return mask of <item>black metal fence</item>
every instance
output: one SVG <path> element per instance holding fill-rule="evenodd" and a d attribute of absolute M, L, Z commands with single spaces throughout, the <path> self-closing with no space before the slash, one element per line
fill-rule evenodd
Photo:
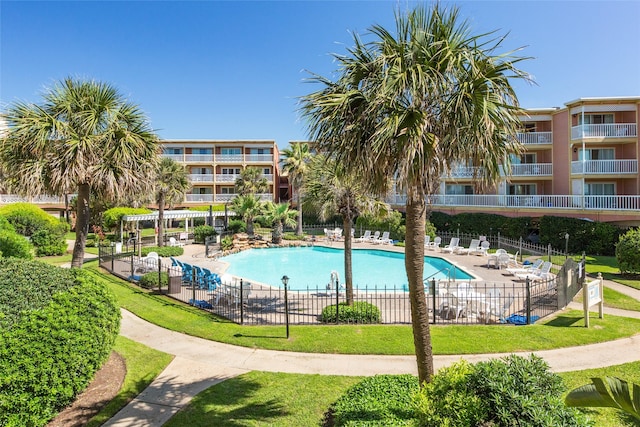
<path fill-rule="evenodd" d="M 169 283 L 158 290 L 169 296 L 240 324 L 262 325 L 269 324 L 285 324 L 287 315 L 290 324 L 323 324 L 323 309 L 334 320 L 336 309 L 341 310 L 341 303 L 346 301 L 345 291 L 318 287 L 301 290 L 287 290 L 285 305 L 285 289 L 253 283 L 225 276 L 217 283 L 199 280 L 195 275 L 187 274 L 179 267 L 170 265 L 169 259 L 159 259 L 156 263 L 131 253 L 116 253 L 111 246 L 100 250 L 100 266 L 121 278 L 134 282 L 139 281 L 144 274 L 158 274 L 160 279 L 165 272 Z M 525 280 L 501 283 L 456 281 L 429 281 L 424 287 L 432 324 L 529 324 L 558 311 L 558 283 L 554 278 L 546 281 Z M 386 324 L 411 324 L 411 315 L 409 293 L 406 289 L 377 287 L 373 288 L 354 288 L 354 301 L 368 303 L 380 310 L 380 322 Z"/>

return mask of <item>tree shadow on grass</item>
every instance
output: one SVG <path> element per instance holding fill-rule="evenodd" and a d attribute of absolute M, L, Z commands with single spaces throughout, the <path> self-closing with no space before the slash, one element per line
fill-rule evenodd
<path fill-rule="evenodd" d="M 557 316 L 557 317 L 544 324 L 546 326 L 559 327 L 566 327 L 577 326 L 577 324 L 583 322 L 584 318 L 573 317 L 567 316 Z"/>

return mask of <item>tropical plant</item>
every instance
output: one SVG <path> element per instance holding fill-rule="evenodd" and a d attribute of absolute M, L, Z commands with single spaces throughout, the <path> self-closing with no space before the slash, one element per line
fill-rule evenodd
<path fill-rule="evenodd" d="M 588 384 L 577 388 L 571 391 L 565 398 L 565 405 L 572 407 L 610 407 L 622 410 L 636 419 L 640 421 L 640 385 L 636 384 L 632 384 L 633 394 L 631 394 L 629 384 L 624 380 L 613 377 L 606 377 L 604 378 L 592 378 L 592 384 Z"/>
<path fill-rule="evenodd" d="M 511 53 L 495 54 L 502 47 L 503 37 L 492 39 L 471 34 L 467 23 L 458 19 L 458 8 L 447 9 L 436 3 L 429 12 L 421 5 L 405 14 L 396 12 L 396 36 L 377 24 L 369 30 L 375 41 L 365 44 L 357 34 L 347 55 L 333 55 L 339 66 L 336 82 L 315 74 L 310 81 L 322 85 L 321 89 L 303 97 L 301 101 L 302 116 L 306 119 L 311 140 L 315 141 L 319 152 L 328 153 L 376 193 L 394 179 L 397 190 L 406 193 L 406 263 L 418 372 L 421 383 L 428 382 L 433 372 L 433 365 L 428 310 L 422 282 L 426 212 L 431 196 L 437 193 L 440 176 L 460 162 L 474 167 L 474 182 L 481 188 L 498 180 L 504 164 L 509 171 L 509 155 L 523 149 L 516 136 L 520 123 L 518 116 L 521 112 L 510 79 L 527 77 L 514 66 L 521 58 Z"/>
<path fill-rule="evenodd" d="M 256 167 L 248 167 L 242 170 L 235 182 L 235 190 L 240 195 L 254 195 L 268 192 L 269 184 L 266 178 L 262 174 L 261 170 Z"/>
<path fill-rule="evenodd" d="M 282 151 L 284 157 L 282 165 L 283 171 L 287 174 L 292 187 L 293 194 L 298 212 L 296 235 L 303 235 L 302 224 L 303 226 L 303 214 L 301 202 L 301 195 L 303 180 L 308 168 L 308 164 L 313 156 L 310 152 L 308 143 L 304 142 L 294 142 L 287 148 Z"/>
<path fill-rule="evenodd" d="M 158 246 L 164 246 L 164 210 L 167 203 L 171 206 L 175 203 L 183 201 L 185 194 L 191 186 L 185 168 L 171 158 L 163 157 L 159 165 L 155 182 L 155 200 L 158 206 Z"/>
<path fill-rule="evenodd" d="M 0 141 L 0 169 L 14 191 L 28 195 L 48 194 L 61 196 L 77 190 L 76 236 L 71 265 L 78 268 L 82 265 L 86 240 L 89 230 L 89 204 L 91 192 L 95 192 L 114 200 L 127 194 L 149 194 L 159 159 L 159 144 L 143 112 L 135 105 L 125 100 L 114 87 L 105 83 L 66 78 L 47 91 L 41 104 L 18 102 L 8 107 L 4 115 L 9 127 Z"/>
<path fill-rule="evenodd" d="M 283 230 L 285 226 L 292 227 L 296 225 L 296 219 L 298 212 L 289 208 L 289 203 L 281 203 L 277 204 L 272 202 L 267 202 L 263 208 L 262 216 L 265 220 L 273 225 L 272 236 L 272 243 L 279 244 L 282 242 Z"/>
<path fill-rule="evenodd" d="M 218 235 L 214 227 L 207 225 L 201 225 L 194 228 L 194 241 L 200 243 L 205 243 L 207 238 L 208 237 Z"/>
<path fill-rule="evenodd" d="M 245 195 L 237 195 L 232 201 L 231 208 L 235 213 L 237 215 L 242 217 L 246 224 L 247 233 L 250 237 L 254 237 L 254 227 L 253 223 L 256 217 L 260 215 L 262 211 L 262 205 L 258 196 L 249 194 Z"/>
<path fill-rule="evenodd" d="M 367 191 L 366 187 L 358 178 L 332 159 L 319 154 L 314 156 L 304 182 L 305 190 L 304 194 L 305 202 L 314 207 L 319 213 L 322 221 L 337 214 L 342 218 L 343 224 L 345 281 L 346 299 L 349 305 L 353 304 L 352 240 L 351 235 L 352 225 L 355 218 L 364 213 L 370 213 L 378 218 L 388 214 L 388 205 L 375 198 Z"/>

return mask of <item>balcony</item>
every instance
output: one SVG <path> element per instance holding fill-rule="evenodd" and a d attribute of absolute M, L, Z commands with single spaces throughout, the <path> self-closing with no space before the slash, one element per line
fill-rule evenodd
<path fill-rule="evenodd" d="M 31 203 L 39 205 L 65 205 L 65 200 L 64 196 L 48 196 L 44 195 L 31 197 L 26 197 L 14 194 L 0 194 L 0 205 L 15 203 Z M 68 194 L 68 201 L 77 196 L 76 194 Z"/>
<path fill-rule="evenodd" d="M 511 164 L 511 176 L 552 176 L 553 172 L 553 167 L 552 163 L 532 163 L 528 164 Z"/>
<path fill-rule="evenodd" d="M 211 154 L 188 154 L 184 156 L 187 163 L 209 163 L 209 164 L 213 163 L 213 155 Z"/>
<path fill-rule="evenodd" d="M 552 136 L 552 132 L 528 132 L 524 133 L 518 133 L 517 137 L 520 142 L 525 145 L 538 145 L 551 144 L 553 141 Z"/>
<path fill-rule="evenodd" d="M 238 174 L 216 174 L 215 177 L 216 182 L 221 183 L 235 183 L 235 181 L 241 176 Z"/>
<path fill-rule="evenodd" d="M 625 211 L 637 212 L 640 208 L 640 195 L 611 195 L 607 196 L 571 195 L 434 195 L 426 202 L 435 207 L 471 207 L 494 208 L 533 209 L 547 210 L 551 208 L 573 210 L 592 210 Z M 387 201 L 393 205 L 404 205 L 406 201 L 406 196 L 399 194 L 394 194 Z"/>
<path fill-rule="evenodd" d="M 243 162 L 243 155 L 241 154 L 217 154 L 215 157 L 216 162 L 219 163 L 232 163 L 239 164 Z"/>
<path fill-rule="evenodd" d="M 482 172 L 479 167 L 465 166 L 458 166 L 451 169 L 448 174 L 443 175 L 444 178 L 458 179 L 465 178 L 470 179 L 475 176 L 473 175 L 480 176 Z"/>
<path fill-rule="evenodd" d="M 637 125 L 634 123 L 621 123 L 619 124 L 586 124 L 572 127 L 571 132 L 571 139 L 574 140 L 584 138 L 620 138 L 637 137 Z"/>
<path fill-rule="evenodd" d="M 571 164 L 571 173 L 574 174 L 605 175 L 616 174 L 638 174 L 638 161 L 635 159 L 623 159 L 621 160 L 596 160 L 574 161 Z"/>
<path fill-rule="evenodd" d="M 213 194 L 187 194 L 186 197 L 186 201 L 189 202 L 213 202 L 214 200 Z"/>
<path fill-rule="evenodd" d="M 272 163 L 273 161 L 273 155 L 269 154 L 250 154 L 246 155 L 246 162 L 249 163 Z"/>
<path fill-rule="evenodd" d="M 171 159 L 175 161 L 180 163 L 184 162 L 184 155 L 182 154 L 164 154 L 163 152 L 162 157 Z"/>
<path fill-rule="evenodd" d="M 190 174 L 189 173 L 188 178 L 192 183 L 213 183 L 214 174 Z"/>
<path fill-rule="evenodd" d="M 216 202 L 220 203 L 224 203 L 232 201 L 237 195 L 238 194 L 216 194 L 214 200 Z M 261 194 L 256 194 L 260 199 L 260 201 L 273 201 L 273 194 L 271 193 L 263 193 Z"/>

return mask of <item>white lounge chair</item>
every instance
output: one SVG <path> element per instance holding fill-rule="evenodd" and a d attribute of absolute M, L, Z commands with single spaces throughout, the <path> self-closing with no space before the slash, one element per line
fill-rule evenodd
<path fill-rule="evenodd" d="M 475 251 L 471 252 L 472 254 L 480 256 L 487 256 L 490 245 L 489 241 L 483 240 L 485 241 L 481 241 L 480 245 Z"/>
<path fill-rule="evenodd" d="M 498 269 L 507 268 L 512 265 L 513 261 L 509 254 L 505 252 L 506 253 L 501 253 L 496 256 L 492 256 L 488 261 L 487 266 L 489 266 L 492 264 Z"/>
<path fill-rule="evenodd" d="M 389 244 L 393 242 L 389 237 L 390 233 L 388 231 L 384 231 L 386 232 L 383 232 L 381 237 L 376 240 L 373 240 L 372 243 L 377 244 Z"/>
<path fill-rule="evenodd" d="M 441 248 L 441 252 L 445 252 L 454 253 L 455 250 L 459 248 L 458 244 L 460 239 L 456 237 L 452 237 L 449 244 Z"/>
<path fill-rule="evenodd" d="M 375 231 L 373 235 L 371 236 L 370 237 L 368 242 L 370 243 L 374 243 L 374 241 L 378 240 L 380 236 L 380 231 Z"/>
<path fill-rule="evenodd" d="M 540 268 L 544 262 L 543 259 L 536 259 L 533 264 L 520 266 L 521 267 L 514 267 L 506 268 L 507 273 L 511 275 L 520 274 L 525 274 Z"/>
<path fill-rule="evenodd" d="M 430 245 L 430 242 L 431 236 L 429 235 L 425 235 L 424 248 L 425 250 L 429 250 L 428 249 Z"/>
<path fill-rule="evenodd" d="M 522 280 L 539 281 L 547 280 L 552 278 L 554 276 L 550 272 L 551 267 L 552 263 L 546 260 L 539 269 L 533 270 L 530 272 L 524 273 L 520 273 L 515 275 L 518 279 Z"/>
<path fill-rule="evenodd" d="M 454 249 L 454 253 L 465 255 L 468 255 L 469 253 L 473 253 L 478 250 L 480 244 L 480 240 L 478 239 L 472 239 L 472 240 L 468 248 L 460 247 L 456 247 L 458 248 Z"/>
<path fill-rule="evenodd" d="M 436 236 L 433 241 L 429 243 L 428 249 L 432 251 L 435 251 L 437 248 L 438 250 L 441 243 L 441 238 L 438 236 Z"/>
<path fill-rule="evenodd" d="M 174 247 L 180 247 L 185 245 L 181 242 L 178 242 L 174 237 L 170 237 L 169 240 L 169 246 Z"/>

